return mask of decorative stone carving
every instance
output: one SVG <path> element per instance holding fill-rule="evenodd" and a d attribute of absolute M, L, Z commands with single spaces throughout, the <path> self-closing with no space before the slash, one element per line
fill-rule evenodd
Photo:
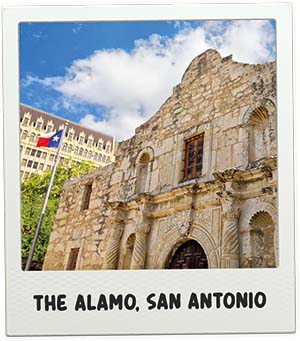
<path fill-rule="evenodd" d="M 188 231 L 189 230 L 190 216 L 190 210 L 185 211 L 177 212 L 175 214 L 167 218 L 164 218 L 160 220 L 159 225 L 159 233 L 163 235 L 167 234 L 170 230 L 175 229 L 177 229 L 181 235 L 185 235 Z"/>
<path fill-rule="evenodd" d="M 209 232 L 211 229 L 212 220 L 211 215 L 211 209 L 207 208 L 205 209 L 200 211 L 196 211 L 194 214 L 194 223 L 198 225 L 202 226 L 208 230 Z"/>
<path fill-rule="evenodd" d="M 145 264 L 146 253 L 147 243 L 147 234 L 145 230 L 137 230 L 136 235 L 135 243 L 134 245 L 130 269 L 143 269 Z"/>
<path fill-rule="evenodd" d="M 223 223 L 222 262 L 222 267 L 227 268 L 235 268 L 239 267 L 239 239 L 238 222 L 240 209 L 234 205 L 236 200 L 233 193 L 228 191 L 224 191 L 218 194 L 221 202 L 223 215 Z"/>
<path fill-rule="evenodd" d="M 104 260 L 103 269 L 116 269 L 119 255 L 120 240 L 123 232 L 124 227 L 120 224 L 116 224 L 114 228 L 112 229 L 109 240 L 107 248 L 106 255 Z"/>

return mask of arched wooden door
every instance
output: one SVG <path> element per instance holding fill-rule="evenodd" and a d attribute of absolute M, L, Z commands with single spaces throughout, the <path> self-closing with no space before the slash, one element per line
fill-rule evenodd
<path fill-rule="evenodd" d="M 189 240 L 181 245 L 176 251 L 168 263 L 166 267 L 168 269 L 208 269 L 208 264 L 207 257 L 202 247 L 197 241 L 193 240 Z"/>

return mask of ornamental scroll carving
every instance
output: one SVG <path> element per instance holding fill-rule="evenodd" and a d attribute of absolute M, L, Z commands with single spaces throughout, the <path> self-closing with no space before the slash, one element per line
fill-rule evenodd
<path fill-rule="evenodd" d="M 204 228 L 208 231 L 210 232 L 211 231 L 212 219 L 212 213 L 211 209 L 208 208 L 200 211 L 196 211 L 194 214 L 194 223 Z"/>
<path fill-rule="evenodd" d="M 161 219 L 159 223 L 159 235 L 163 236 L 170 232 L 172 229 L 176 229 L 179 231 L 180 235 L 184 235 L 188 233 L 190 222 L 190 209 L 185 211 L 178 212 L 174 215 L 170 216 L 171 217 Z"/>

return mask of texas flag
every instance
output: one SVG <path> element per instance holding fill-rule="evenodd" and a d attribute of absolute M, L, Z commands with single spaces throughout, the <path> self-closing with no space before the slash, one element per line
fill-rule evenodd
<path fill-rule="evenodd" d="M 36 147 L 47 147 L 58 148 L 62 135 L 63 130 L 59 130 L 59 131 L 42 136 L 41 136 L 38 138 Z"/>

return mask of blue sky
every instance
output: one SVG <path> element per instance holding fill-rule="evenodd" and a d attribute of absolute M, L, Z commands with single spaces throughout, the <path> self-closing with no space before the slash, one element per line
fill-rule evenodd
<path fill-rule="evenodd" d="M 153 22 L 106 22 L 48 23 L 21 23 L 19 27 L 20 37 L 20 96 L 21 102 L 103 132 L 115 135 L 118 141 L 133 136 L 135 127 L 141 124 L 156 112 L 159 107 L 172 92 L 172 87 L 177 84 L 190 61 L 208 48 L 217 48 L 223 56 L 232 54 L 235 60 L 248 63 L 259 63 L 275 60 L 275 25 L 273 21 L 262 20 L 258 21 L 242 20 L 238 21 L 220 21 L 184 22 L 171 21 Z"/>

